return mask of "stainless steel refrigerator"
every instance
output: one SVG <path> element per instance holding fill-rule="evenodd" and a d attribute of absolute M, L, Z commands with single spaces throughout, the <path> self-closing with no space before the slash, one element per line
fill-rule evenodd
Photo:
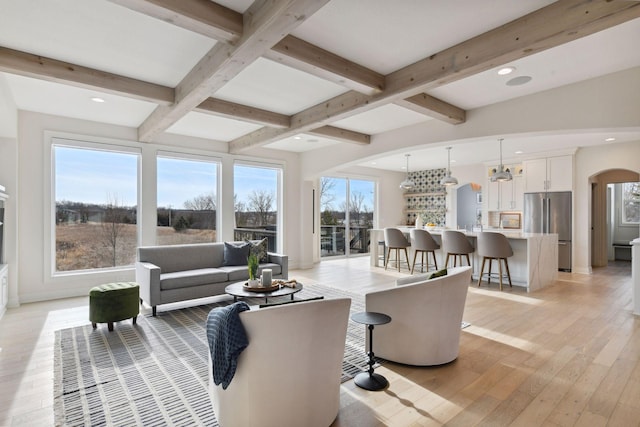
<path fill-rule="evenodd" d="M 524 232 L 558 234 L 558 266 L 560 271 L 571 271 L 572 237 L 572 201 L 571 192 L 563 192 L 525 193 L 524 198 Z"/>

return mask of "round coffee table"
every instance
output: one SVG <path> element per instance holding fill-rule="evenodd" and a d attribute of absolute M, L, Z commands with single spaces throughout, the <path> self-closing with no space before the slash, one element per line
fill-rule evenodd
<path fill-rule="evenodd" d="M 292 301 L 295 293 L 300 292 L 303 288 L 302 283 L 298 282 L 292 287 L 282 285 L 278 288 L 271 291 L 255 291 L 246 289 L 245 284 L 248 282 L 246 281 L 236 282 L 229 285 L 225 288 L 225 293 L 233 296 L 236 303 L 238 297 L 253 298 L 257 297 L 265 299 L 265 303 L 267 303 L 269 297 L 276 297 L 290 295 Z"/>

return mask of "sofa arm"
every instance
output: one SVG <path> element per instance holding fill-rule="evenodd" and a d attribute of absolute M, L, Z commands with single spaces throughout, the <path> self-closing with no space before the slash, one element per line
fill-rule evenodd
<path fill-rule="evenodd" d="M 281 277 L 284 279 L 288 279 L 288 255 L 281 254 L 270 252 L 268 252 L 268 262 L 279 264 L 281 267 L 282 272 L 281 273 Z"/>
<path fill-rule="evenodd" d="M 140 298 L 148 304 L 153 307 L 160 304 L 160 274 L 161 272 L 160 267 L 148 262 L 141 262 L 137 261 L 135 265 L 136 282 L 139 284 L 140 292 Z"/>

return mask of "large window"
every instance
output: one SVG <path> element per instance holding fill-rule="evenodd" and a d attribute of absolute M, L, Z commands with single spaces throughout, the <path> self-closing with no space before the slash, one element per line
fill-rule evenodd
<path fill-rule="evenodd" d="M 636 224 L 640 223 L 640 183 L 622 183 L 622 206 L 621 208 L 622 218 L 622 224 Z"/>
<path fill-rule="evenodd" d="M 234 199 L 235 217 L 234 240 L 259 240 L 267 237 L 269 251 L 280 251 L 279 226 L 281 219 L 278 214 L 281 203 L 280 193 L 282 169 L 275 167 L 259 166 L 239 163 L 234 166 Z"/>
<path fill-rule="evenodd" d="M 373 214 L 375 185 L 373 181 L 344 178 L 322 177 L 320 182 L 321 216 L 321 256 L 325 257 L 368 253 L 370 242 L 370 230 L 373 226 Z"/>
<path fill-rule="evenodd" d="M 55 271 L 62 272 L 124 266 L 134 264 L 138 239 L 137 219 L 139 154 L 125 149 L 121 150 L 115 147 L 56 140 L 53 146 L 53 165 L 55 212 Z"/>
<path fill-rule="evenodd" d="M 212 242 L 216 241 L 218 197 L 218 173 L 219 165 L 216 161 L 204 159 L 186 158 L 160 154 L 157 158 L 157 218 L 156 239 L 158 244 L 163 245 Z"/>

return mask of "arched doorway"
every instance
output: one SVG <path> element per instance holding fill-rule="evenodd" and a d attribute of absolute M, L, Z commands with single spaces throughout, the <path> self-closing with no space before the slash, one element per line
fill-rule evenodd
<path fill-rule="evenodd" d="M 636 172 L 624 169 L 610 169 L 599 173 L 590 177 L 591 193 L 591 267 L 603 267 L 608 265 L 609 240 L 609 219 L 607 213 L 607 188 L 609 184 L 617 183 L 634 182 L 640 181 L 640 175 Z"/>

